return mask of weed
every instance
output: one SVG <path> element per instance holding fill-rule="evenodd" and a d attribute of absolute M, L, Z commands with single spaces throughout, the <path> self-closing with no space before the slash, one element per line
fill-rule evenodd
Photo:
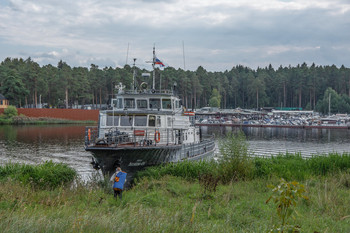
<path fill-rule="evenodd" d="M 253 164 L 248 151 L 248 144 L 245 137 L 244 133 L 241 131 L 227 135 L 227 137 L 220 142 L 220 152 L 222 156 L 220 159 L 218 168 L 221 173 L 221 181 L 226 184 L 233 180 L 250 179 L 252 174 L 254 164 Z"/>
<path fill-rule="evenodd" d="M 291 182 L 287 182 L 282 178 L 279 185 L 275 186 L 271 185 L 270 188 L 272 188 L 273 193 L 266 202 L 267 203 L 272 199 L 276 205 L 277 214 L 281 222 L 279 226 L 275 226 L 270 232 L 299 232 L 301 226 L 295 226 L 291 225 L 287 222 L 290 217 L 293 217 L 293 214 L 296 213 L 295 209 L 292 207 L 295 207 L 299 198 L 308 199 L 308 197 L 303 195 L 305 191 L 304 186 L 295 181 Z"/>
<path fill-rule="evenodd" d="M 216 192 L 216 189 L 220 178 L 209 173 L 204 173 L 199 175 L 199 183 L 203 189 L 204 191 L 203 193 L 204 197 L 210 197 L 212 193 Z"/>

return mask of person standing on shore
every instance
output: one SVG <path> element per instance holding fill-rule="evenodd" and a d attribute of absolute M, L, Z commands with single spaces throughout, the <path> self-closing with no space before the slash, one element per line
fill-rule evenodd
<path fill-rule="evenodd" d="M 118 196 L 121 201 L 122 199 L 122 194 L 126 180 L 127 173 L 122 171 L 120 165 L 117 165 L 116 171 L 112 176 L 110 180 L 111 181 L 113 182 L 113 186 L 112 187 L 114 191 L 114 197 L 117 198 Z"/>

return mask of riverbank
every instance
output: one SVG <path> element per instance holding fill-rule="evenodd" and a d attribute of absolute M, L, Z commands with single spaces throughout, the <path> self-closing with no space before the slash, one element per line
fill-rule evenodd
<path fill-rule="evenodd" d="M 100 187 L 96 183 L 80 184 L 74 188 L 61 187 L 51 191 L 34 189 L 17 182 L 4 182 L 0 188 L 0 227 L 3 232 L 266 232 L 280 223 L 273 203 L 265 204 L 272 192 L 267 185 L 278 184 L 278 179 L 258 179 L 250 181 L 241 181 L 233 182 L 227 185 L 219 185 L 214 193 L 208 198 L 203 198 L 203 188 L 195 181 L 191 182 L 178 177 L 170 176 L 165 176 L 159 179 L 145 179 L 138 183 L 133 189 L 123 192 L 123 201 L 115 200 L 112 193 Z M 298 215 L 288 223 L 300 226 L 302 232 L 350 232 L 350 223 L 348 209 L 350 201 L 348 184 L 350 180 L 349 174 L 340 173 L 334 176 L 318 177 L 304 181 L 306 193 L 309 199 L 300 202 L 296 208 Z"/>
<path fill-rule="evenodd" d="M 278 185 L 282 176 L 288 181 L 297 181 L 304 186 L 308 199 L 298 201 L 295 208 L 298 213 L 287 220 L 290 225 L 299 226 L 302 232 L 350 232 L 350 218 L 348 210 L 350 203 L 350 154 L 331 154 L 324 159 L 315 157 L 312 161 L 289 155 L 282 155 L 273 159 L 263 158 L 251 161 L 253 166 L 248 166 L 253 172 L 247 172 L 245 178 L 241 175 L 232 177 L 230 181 L 221 178 L 227 171 L 217 169 L 218 163 L 210 162 L 186 162 L 150 168 L 140 173 L 134 186 L 129 190 L 123 191 L 123 201 L 114 199 L 108 177 L 104 182 L 93 178 L 87 183 L 77 179 L 73 183 L 68 181 L 65 185 L 57 185 L 47 187 L 35 184 L 41 179 L 31 179 L 29 174 L 22 171 L 32 170 L 28 166 L 17 170 L 22 175 L 16 176 L 8 176 L 0 181 L 0 229 L 4 232 L 166 232 L 266 232 L 281 223 L 276 211 L 276 206 L 273 202 L 265 203 L 273 193 L 269 185 Z M 59 177 L 65 173 L 60 172 L 55 176 L 44 176 L 52 178 Z M 56 172 L 67 170 L 59 166 Z M 49 174 L 38 170 L 35 174 Z M 0 168 L 0 175 L 4 178 L 4 172 Z M 241 164 L 233 170 L 239 171 Z M 220 177 L 217 183 L 213 177 Z M 26 176 L 26 181 L 20 178 Z"/>

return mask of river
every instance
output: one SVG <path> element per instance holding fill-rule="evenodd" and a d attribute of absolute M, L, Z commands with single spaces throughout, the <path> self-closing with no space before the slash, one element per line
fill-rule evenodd
<path fill-rule="evenodd" d="M 294 128 L 254 127 L 244 127 L 241 129 L 237 127 L 202 127 L 203 132 L 209 134 L 215 134 L 218 140 L 230 132 L 241 130 L 246 134 L 250 152 L 257 156 L 262 156 L 267 157 L 276 155 L 280 153 L 299 153 L 304 157 L 310 157 L 316 154 L 327 154 L 332 152 L 343 153 L 350 153 L 350 129 L 320 129 L 314 128 L 310 129 Z"/>
<path fill-rule="evenodd" d="M 92 158 L 90 152 L 84 151 L 84 138 L 85 126 L 79 125 L 51 125 L 49 126 L 0 126 L 0 164 L 4 164 L 10 161 L 31 164 L 37 164 L 49 160 L 56 162 L 63 162 L 74 168 L 84 180 L 101 173 L 95 171 L 90 164 Z M 243 128 L 248 140 L 250 151 L 259 156 L 269 156 L 287 152 L 293 153 L 299 152 L 305 157 L 309 157 L 316 153 L 323 153 L 336 152 L 341 153 L 345 152 L 350 153 L 350 130 L 345 129 L 305 129 L 283 128 Z M 202 127 L 203 133 L 215 134 L 218 140 L 229 132 L 239 130 L 238 128 L 224 127 Z"/>
<path fill-rule="evenodd" d="M 54 162 L 62 162 L 67 164 L 76 170 L 81 177 L 85 180 L 89 179 L 93 175 L 100 175 L 100 173 L 95 171 L 90 164 L 92 158 L 90 153 L 84 150 L 84 144 L 85 126 L 79 125 L 60 125 L 36 126 L 0 126 L 0 163 L 3 164 L 9 161 L 30 164 L 37 164 L 51 159 Z"/>

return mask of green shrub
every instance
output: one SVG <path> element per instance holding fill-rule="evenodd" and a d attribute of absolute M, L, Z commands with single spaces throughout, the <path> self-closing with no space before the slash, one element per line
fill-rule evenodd
<path fill-rule="evenodd" d="M 15 163 L 8 163 L 0 167 L 0 182 L 9 178 L 22 182 L 24 184 L 30 184 L 38 188 L 43 189 L 52 189 L 62 185 L 68 184 L 73 181 L 77 174 L 75 170 L 69 167 L 65 164 L 59 163 L 54 163 L 51 161 L 41 164 L 37 165 L 31 165 Z"/>
<path fill-rule="evenodd" d="M 16 107 L 10 105 L 9 107 L 8 105 L 8 107 L 4 109 L 4 118 L 8 119 L 12 119 L 11 118 L 18 115 L 18 113 Z"/>
<path fill-rule="evenodd" d="M 219 161 L 219 169 L 222 183 L 228 183 L 233 180 L 246 179 L 251 177 L 253 173 L 254 165 L 249 155 L 248 148 L 248 144 L 245 137 L 244 133 L 241 131 L 227 135 L 225 139 L 221 140 L 219 144 L 219 149 L 222 156 Z"/>

